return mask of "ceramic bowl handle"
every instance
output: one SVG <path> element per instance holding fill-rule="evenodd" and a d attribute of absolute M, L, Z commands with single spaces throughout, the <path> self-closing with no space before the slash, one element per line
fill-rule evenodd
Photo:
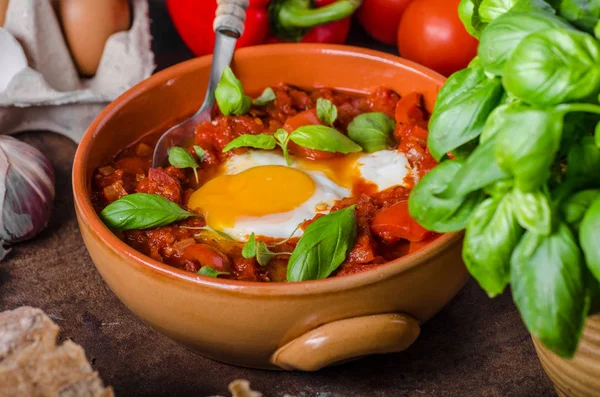
<path fill-rule="evenodd" d="M 404 351 L 418 338 L 420 331 L 419 323 L 412 317 L 402 314 L 380 314 L 340 320 L 323 325 L 306 333 L 291 341 L 277 350 L 271 357 L 271 362 L 281 368 L 288 370 L 315 371 L 326 366 L 346 361 L 363 356 L 373 354 Z"/>
<path fill-rule="evenodd" d="M 246 18 L 246 14 L 245 10 L 248 8 L 249 0 L 217 0 L 218 6 L 215 19 L 213 25 L 214 32 L 223 31 L 228 31 L 237 34 L 238 39 L 243 34 L 244 28 L 244 23 Z"/>

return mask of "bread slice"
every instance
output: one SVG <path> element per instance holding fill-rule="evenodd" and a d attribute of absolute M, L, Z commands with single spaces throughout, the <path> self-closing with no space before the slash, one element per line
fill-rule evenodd
<path fill-rule="evenodd" d="M 22 307 L 15 310 L 0 313 L 0 396 L 63 397 L 115 397 L 111 387 L 105 388 L 102 381 L 87 361 L 82 347 L 70 341 L 66 341 L 60 346 L 56 345 L 59 328 L 42 310 L 29 307 Z"/>

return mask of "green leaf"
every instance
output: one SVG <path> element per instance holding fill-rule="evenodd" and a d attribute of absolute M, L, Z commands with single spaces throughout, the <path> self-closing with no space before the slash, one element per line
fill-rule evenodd
<path fill-rule="evenodd" d="M 501 200 L 489 198 L 482 202 L 473 214 L 467 226 L 463 249 L 463 258 L 468 270 L 486 292 L 492 297 L 501 294 L 509 282 L 510 266 L 510 258 L 513 251 L 522 236 L 523 231 L 517 220 L 513 210 L 514 204 L 511 195 L 505 195 Z"/>
<path fill-rule="evenodd" d="M 545 12 L 511 12 L 501 16 L 489 24 L 489 25 L 481 35 L 480 44 L 478 48 L 478 55 L 484 69 L 488 72 L 497 75 L 502 75 L 506 62 L 513 53 L 518 44 L 526 37 L 533 33 L 552 28 L 569 28 L 569 25 L 558 18 Z"/>
<path fill-rule="evenodd" d="M 500 79 L 489 79 L 481 67 L 474 67 L 457 72 L 450 77 L 440 91 L 429 124 L 428 148 L 435 159 L 439 161 L 446 154 L 478 137 L 482 131 L 486 120 L 491 111 L 499 104 L 503 96 L 503 90 Z"/>
<path fill-rule="evenodd" d="M 322 98 L 318 98 L 316 105 L 317 115 L 320 121 L 328 125 L 333 127 L 333 125 L 337 118 L 338 114 L 337 108 L 330 100 Z"/>
<path fill-rule="evenodd" d="M 600 148 L 596 145 L 594 137 L 586 136 L 572 146 L 568 156 L 567 167 L 567 177 L 573 179 L 580 179 L 592 183 L 597 182 L 600 174 Z"/>
<path fill-rule="evenodd" d="M 559 9 L 559 14 L 563 17 L 568 20 L 576 26 L 592 34 L 600 18 L 600 2 L 597 0 L 562 0 Z"/>
<path fill-rule="evenodd" d="M 259 265 L 265 268 L 274 256 L 279 254 L 270 251 L 266 244 L 262 241 L 258 241 L 256 244 L 256 259 Z"/>
<path fill-rule="evenodd" d="M 224 69 L 219 82 L 215 91 L 215 96 L 217 104 L 222 114 L 226 116 L 233 115 L 240 115 L 245 114 L 249 111 L 251 103 L 250 97 L 244 94 L 243 88 L 241 82 L 236 77 L 229 66 Z"/>
<path fill-rule="evenodd" d="M 528 11 L 542 11 L 546 13 L 554 14 L 555 11 L 550 4 L 542 0 L 482 0 L 481 5 L 479 8 L 479 13 L 483 22 L 491 22 L 503 16 L 508 13 L 512 13 Z"/>
<path fill-rule="evenodd" d="M 242 147 L 250 147 L 258 149 L 264 149 L 269 150 L 274 149 L 276 145 L 276 141 L 274 136 L 265 134 L 245 134 L 236 138 L 223 148 L 223 152 Z"/>
<path fill-rule="evenodd" d="M 497 120 L 495 128 L 500 132 L 496 134 L 495 151 L 495 156 L 500 168 L 513 176 L 517 187 L 526 192 L 534 190 L 545 184 L 550 175 L 550 170 L 560 146 L 563 122 L 563 117 L 562 113 L 549 110 L 527 108 L 522 107 L 507 108 L 503 113 L 501 118 Z"/>
<path fill-rule="evenodd" d="M 524 192 L 517 188 L 513 189 L 514 206 L 514 210 L 517 218 L 521 226 L 529 231 L 546 236 L 550 234 L 552 230 L 552 212 L 548 195 L 541 190 L 537 190 L 528 192 Z"/>
<path fill-rule="evenodd" d="M 345 135 L 333 128 L 320 125 L 306 125 L 298 128 L 291 133 L 289 139 L 299 145 L 306 148 L 330 152 L 345 153 L 343 154 L 362 151 L 362 148 Z"/>
<path fill-rule="evenodd" d="M 572 30 L 560 29 L 548 29 L 527 36 L 519 43 L 512 54 L 506 62 L 503 74 L 503 85 L 508 92 L 522 100 L 533 105 L 548 106 L 586 98 L 600 92 L 600 43 L 591 35 Z"/>
<path fill-rule="evenodd" d="M 206 152 L 201 147 L 197 145 L 193 145 L 193 148 L 200 162 L 203 162 L 205 158 L 206 154 Z"/>
<path fill-rule="evenodd" d="M 256 243 L 255 234 L 256 233 L 252 232 L 248 240 L 244 246 L 242 250 L 242 256 L 247 259 L 254 258 L 256 255 Z"/>
<path fill-rule="evenodd" d="M 220 275 L 226 275 L 230 273 L 226 272 L 220 272 L 209 266 L 204 266 L 200 268 L 200 270 L 196 273 L 203 276 L 214 278 L 216 278 Z"/>
<path fill-rule="evenodd" d="M 494 183 L 488 186 L 484 190 L 484 192 L 494 198 L 499 199 L 508 194 L 511 193 L 514 186 L 514 180 L 510 179 L 504 179 L 506 180 L 501 180 Z"/>
<path fill-rule="evenodd" d="M 171 165 L 177 168 L 181 169 L 188 168 L 192 168 L 194 172 L 196 178 L 196 182 L 198 182 L 198 178 L 197 169 L 199 166 L 195 159 L 189 151 L 183 148 L 179 147 L 171 147 L 168 151 L 168 160 Z"/>
<path fill-rule="evenodd" d="M 217 230 L 207 225 L 203 226 L 198 229 L 203 230 L 211 232 L 227 240 L 231 241 L 235 241 L 235 239 L 233 237 L 226 233 L 222 231 Z"/>
<path fill-rule="evenodd" d="M 542 236 L 527 231 L 511 257 L 511 283 L 513 298 L 530 333 L 537 338 L 548 348 L 561 357 L 570 358 L 575 353 L 582 330 L 588 307 L 586 300 L 586 288 L 584 276 L 582 255 L 573 235 L 568 227 L 561 222 L 551 236 Z"/>
<path fill-rule="evenodd" d="M 135 193 L 123 197 L 108 205 L 100 214 L 101 220 L 109 227 L 120 231 L 138 229 L 146 229 L 163 226 L 185 219 L 189 217 L 198 215 L 184 210 L 177 204 L 158 195 L 142 193 Z"/>
<path fill-rule="evenodd" d="M 288 282 L 322 279 L 327 277 L 345 261 L 348 252 L 354 245 L 357 233 L 355 207 L 351 206 L 319 218 L 310 224 L 305 230 L 292 254 L 288 263 L 287 274 Z"/>
<path fill-rule="evenodd" d="M 600 21 L 598 21 L 594 28 L 594 36 L 598 39 L 600 39 Z"/>
<path fill-rule="evenodd" d="M 591 205 L 600 195 L 600 189 L 590 189 L 581 191 L 569 196 L 567 199 L 562 202 L 560 208 L 563 219 L 571 227 L 574 232 L 578 233 L 583 219 L 588 209 Z"/>
<path fill-rule="evenodd" d="M 443 197 L 448 197 L 465 196 L 470 193 L 479 190 L 500 180 L 506 179 L 510 176 L 498 166 L 494 155 L 495 141 L 492 139 L 478 146 L 466 160 L 463 165 L 455 176 L 448 190 L 443 193 Z"/>
<path fill-rule="evenodd" d="M 275 140 L 276 138 L 277 143 L 281 148 L 284 154 L 285 159 L 288 166 L 290 166 L 291 162 L 288 149 L 289 137 L 290 134 L 285 130 L 281 128 L 279 128 L 274 134 Z"/>
<path fill-rule="evenodd" d="M 585 260 L 588 268 L 592 273 L 596 279 L 600 281 L 600 198 L 598 197 L 590 206 L 582 220 L 579 235 L 580 243 L 585 256 Z"/>
<path fill-rule="evenodd" d="M 387 149 L 395 145 L 393 135 L 396 125 L 395 121 L 384 113 L 374 112 L 372 113 L 364 113 L 354 118 L 348 126 L 348 135 L 352 140 L 360 145 L 366 152 L 373 152 Z"/>
<path fill-rule="evenodd" d="M 479 38 L 481 32 L 486 26 L 481 20 L 479 14 L 479 8 L 482 0 L 460 0 L 458 11 L 459 17 L 464 26 L 468 33 L 475 37 L 475 38 Z"/>
<path fill-rule="evenodd" d="M 596 125 L 594 133 L 595 137 L 595 141 L 596 147 L 600 148 L 600 122 L 597 124 Z"/>
<path fill-rule="evenodd" d="M 423 177 L 413 189 L 409 198 L 409 211 L 411 216 L 426 229 L 442 233 L 461 230 L 465 227 L 471 215 L 483 199 L 482 193 L 477 191 L 464 196 L 451 197 L 447 198 L 442 195 L 454 181 L 462 166 L 459 161 L 446 160 L 434 168 Z"/>
<path fill-rule="evenodd" d="M 271 87 L 267 87 L 259 97 L 252 100 L 252 104 L 256 106 L 265 106 L 276 99 L 276 97 L 275 93 Z"/>

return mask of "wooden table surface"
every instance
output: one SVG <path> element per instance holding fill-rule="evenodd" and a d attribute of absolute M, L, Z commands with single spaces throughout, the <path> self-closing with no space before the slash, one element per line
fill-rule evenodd
<path fill-rule="evenodd" d="M 76 224 L 70 181 L 72 162 L 76 145 L 67 138 L 48 132 L 28 132 L 17 136 L 39 148 L 51 159 L 56 172 L 57 197 L 49 228 L 34 240 L 17 245 L 7 259 L 0 264 L 0 309 L 5 310 L 27 305 L 42 308 L 62 328 L 61 339 L 71 339 L 84 347 L 94 367 L 106 383 L 113 386 L 117 396 L 206 396 L 226 393 L 228 382 L 241 377 L 250 380 L 253 387 L 268 396 L 282 396 L 286 393 L 302 397 L 369 396 L 554 396 L 551 382 L 541 368 L 530 339 L 508 293 L 492 300 L 471 280 L 453 301 L 422 328 L 422 334 L 412 347 L 403 353 L 375 356 L 313 373 L 260 371 L 230 366 L 197 356 L 142 323 L 112 294 L 94 267 L 85 249 Z M 162 1 L 151 0 L 153 44 L 160 69 L 191 57 L 172 26 Z M 349 43 L 392 52 L 395 50 L 372 42 L 359 28 L 355 28 Z"/>

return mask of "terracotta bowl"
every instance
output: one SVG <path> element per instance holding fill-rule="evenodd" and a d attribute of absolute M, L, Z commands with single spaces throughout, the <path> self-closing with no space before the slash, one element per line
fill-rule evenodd
<path fill-rule="evenodd" d="M 117 151 L 175 117 L 192 114 L 203 101 L 212 58 L 204 57 L 179 64 L 156 74 L 128 91 L 108 106 L 91 125 L 83 138 L 75 156 L 73 178 L 76 211 L 82 236 L 92 259 L 107 284 L 125 305 L 150 326 L 207 357 L 232 364 L 259 368 L 313 370 L 369 354 L 401 351 L 411 345 L 419 334 L 420 324 L 432 317 L 461 289 L 467 276 L 461 257 L 461 234 L 446 234 L 420 250 L 388 264 L 359 274 L 323 280 L 295 283 L 256 283 L 210 279 L 167 266 L 139 253 L 121 241 L 105 227 L 93 209 L 89 198 L 92 174 L 95 168 L 108 162 Z M 403 94 L 415 91 L 425 94 L 427 107 L 431 107 L 444 78 L 428 69 L 391 55 L 346 46 L 281 44 L 244 49 L 236 53 L 233 68 L 248 92 L 260 92 L 263 88 L 283 81 L 301 87 L 327 86 L 358 92 L 366 92 L 383 85 Z"/>

